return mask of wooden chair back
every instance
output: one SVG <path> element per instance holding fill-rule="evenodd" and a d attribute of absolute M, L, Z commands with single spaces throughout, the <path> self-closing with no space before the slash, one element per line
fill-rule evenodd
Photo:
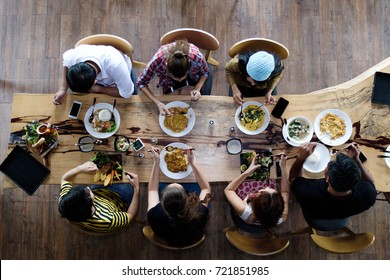
<path fill-rule="evenodd" d="M 375 240 L 375 236 L 371 233 L 361 233 L 357 234 L 352 231 L 348 228 L 344 228 L 343 231 L 347 233 L 347 236 L 325 236 L 319 235 L 317 231 L 313 228 L 313 232 L 311 235 L 313 242 L 319 247 L 333 253 L 337 253 L 341 254 L 358 252 L 362 250 L 367 248 L 373 244 Z"/>
<path fill-rule="evenodd" d="M 205 238 L 205 235 L 202 236 L 201 239 L 194 243 L 190 245 L 183 247 L 177 247 L 169 245 L 164 239 L 160 237 L 155 234 L 150 226 L 144 226 L 143 229 L 143 233 L 146 238 L 153 243 L 158 246 L 166 249 L 175 250 L 184 250 L 192 248 L 197 246 L 203 242 Z"/>
<path fill-rule="evenodd" d="M 238 249 L 246 253 L 259 256 L 266 256 L 275 254 L 281 252 L 286 249 L 289 245 L 289 241 L 287 237 L 274 237 L 276 236 L 268 237 L 252 237 L 245 235 L 239 231 L 237 227 L 234 227 L 226 230 L 226 237 L 231 244 Z"/>
<path fill-rule="evenodd" d="M 200 49 L 205 51 L 205 58 L 207 62 L 213 65 L 217 65 L 219 64 L 216 60 L 211 57 L 211 52 L 219 48 L 219 42 L 217 38 L 213 35 L 205 31 L 197 29 L 189 28 L 179 28 L 181 29 L 176 29 L 169 32 L 165 34 L 161 37 L 160 42 L 163 45 L 173 42 L 176 40 L 185 39 L 190 43 L 194 44 Z"/>
<path fill-rule="evenodd" d="M 273 40 L 268 39 L 264 38 L 249 38 L 236 43 L 230 48 L 229 52 L 229 56 L 233 58 L 235 56 L 240 53 L 247 51 L 266 51 L 270 53 L 274 53 L 278 55 L 281 60 L 286 59 L 289 55 L 289 50 L 283 45 Z"/>
<path fill-rule="evenodd" d="M 125 39 L 115 35 L 107 34 L 96 34 L 94 35 L 88 36 L 78 41 L 75 46 L 76 47 L 82 44 L 95 45 L 106 45 L 111 46 L 119 50 L 128 56 L 129 56 L 132 62 L 134 67 L 146 68 L 146 63 L 141 62 L 133 60 L 133 55 L 134 51 L 132 45 L 126 40 Z"/>

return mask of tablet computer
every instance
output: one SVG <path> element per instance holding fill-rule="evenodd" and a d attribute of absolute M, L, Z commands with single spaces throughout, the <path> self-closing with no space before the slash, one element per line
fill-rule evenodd
<path fill-rule="evenodd" d="M 0 171 L 4 173 L 6 176 L 29 195 L 33 195 L 38 188 L 50 174 L 50 170 L 40 162 L 34 157 L 22 148 L 20 146 L 16 145 L 12 151 L 0 165 Z"/>
<path fill-rule="evenodd" d="M 374 76 L 374 83 L 371 100 L 372 103 L 376 103 L 381 104 L 390 105 L 390 73 L 376 72 Z"/>

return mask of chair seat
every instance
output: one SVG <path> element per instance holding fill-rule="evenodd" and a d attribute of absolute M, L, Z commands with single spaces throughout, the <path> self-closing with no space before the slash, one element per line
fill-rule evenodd
<path fill-rule="evenodd" d="M 233 246 L 242 251 L 249 254 L 260 256 L 265 256 L 275 254 L 280 252 L 284 250 L 289 246 L 289 242 L 288 238 L 284 237 L 269 237 L 271 238 L 263 237 L 252 237 L 241 234 L 237 228 L 226 230 L 226 236 L 228 240 Z"/>
<path fill-rule="evenodd" d="M 360 234 L 348 235 L 349 236 L 336 237 L 322 236 L 315 234 L 311 234 L 312 240 L 320 247 L 330 252 L 335 253 L 351 253 L 360 251 L 372 245 L 375 240 L 375 236 L 371 233 L 358 233 Z"/>
<path fill-rule="evenodd" d="M 150 226 L 144 226 L 143 229 L 143 233 L 146 238 L 150 241 L 156 245 L 161 247 L 164 248 L 172 250 L 183 250 L 192 248 L 199 245 L 201 243 L 205 240 L 205 235 L 202 236 L 201 239 L 194 243 L 190 245 L 182 247 L 178 247 L 169 245 L 164 239 L 160 237 L 155 234 Z"/>

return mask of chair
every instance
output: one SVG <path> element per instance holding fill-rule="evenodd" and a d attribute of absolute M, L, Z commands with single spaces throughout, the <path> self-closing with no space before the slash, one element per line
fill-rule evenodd
<path fill-rule="evenodd" d="M 120 37 L 115 35 L 105 34 L 98 34 L 94 35 L 88 36 L 78 41 L 75 46 L 76 47 L 82 44 L 97 45 L 108 45 L 113 47 L 119 50 L 125 54 L 130 57 L 131 60 L 134 67 L 137 67 L 144 68 L 148 65 L 145 63 L 133 60 L 133 55 L 134 51 L 132 45 L 126 40 Z"/>
<path fill-rule="evenodd" d="M 312 229 L 311 237 L 315 244 L 319 247 L 333 253 L 337 253 L 341 254 L 358 252 L 372 245 L 375 240 L 375 236 L 371 233 L 361 233 L 357 234 L 355 233 L 347 227 L 346 227 L 341 230 L 349 235 L 345 236 L 325 236 L 319 235 L 315 229 Z"/>
<path fill-rule="evenodd" d="M 278 237 L 274 236 L 268 237 L 252 237 L 245 235 L 239 231 L 238 227 L 233 227 L 225 230 L 226 234 L 226 237 L 231 244 L 238 249 L 246 253 L 259 256 L 266 256 L 275 254 L 281 252 L 286 249 L 289 245 L 289 241 L 287 237 Z"/>
<path fill-rule="evenodd" d="M 219 48 L 219 42 L 216 37 L 209 33 L 198 29 L 188 28 L 179 28 L 181 29 L 176 29 L 169 32 L 165 34 L 161 37 L 160 42 L 163 45 L 173 42 L 176 40 L 185 39 L 190 43 L 194 44 L 200 49 L 205 51 L 205 58 L 208 63 L 216 66 L 219 64 L 216 60 L 211 57 L 211 52 Z"/>
<path fill-rule="evenodd" d="M 229 56 L 233 58 L 233 57 L 242 52 L 253 50 L 251 51 L 259 51 L 261 50 L 277 54 L 281 60 L 286 59 L 289 55 L 289 50 L 283 45 L 273 40 L 268 39 L 264 38 L 249 38 L 236 43 L 230 48 L 229 52 Z"/>
<path fill-rule="evenodd" d="M 205 235 L 202 236 L 201 239 L 194 243 L 190 245 L 183 247 L 177 247 L 169 245 L 164 239 L 160 237 L 155 234 L 150 226 L 144 226 L 143 229 L 143 233 L 146 238 L 153 243 L 158 246 L 166 249 L 175 250 L 184 250 L 192 248 L 197 246 L 204 241 L 205 237 Z"/>

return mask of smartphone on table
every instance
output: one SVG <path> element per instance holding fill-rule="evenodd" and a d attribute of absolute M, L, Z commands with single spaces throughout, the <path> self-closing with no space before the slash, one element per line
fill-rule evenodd
<path fill-rule="evenodd" d="M 72 104 L 71 109 L 68 116 L 73 119 L 77 119 L 81 109 L 82 105 L 83 104 L 79 101 L 74 100 Z"/>
<path fill-rule="evenodd" d="M 289 101 L 282 97 L 280 97 L 272 111 L 271 114 L 273 116 L 276 118 L 281 118 L 281 117 L 289 103 Z"/>

